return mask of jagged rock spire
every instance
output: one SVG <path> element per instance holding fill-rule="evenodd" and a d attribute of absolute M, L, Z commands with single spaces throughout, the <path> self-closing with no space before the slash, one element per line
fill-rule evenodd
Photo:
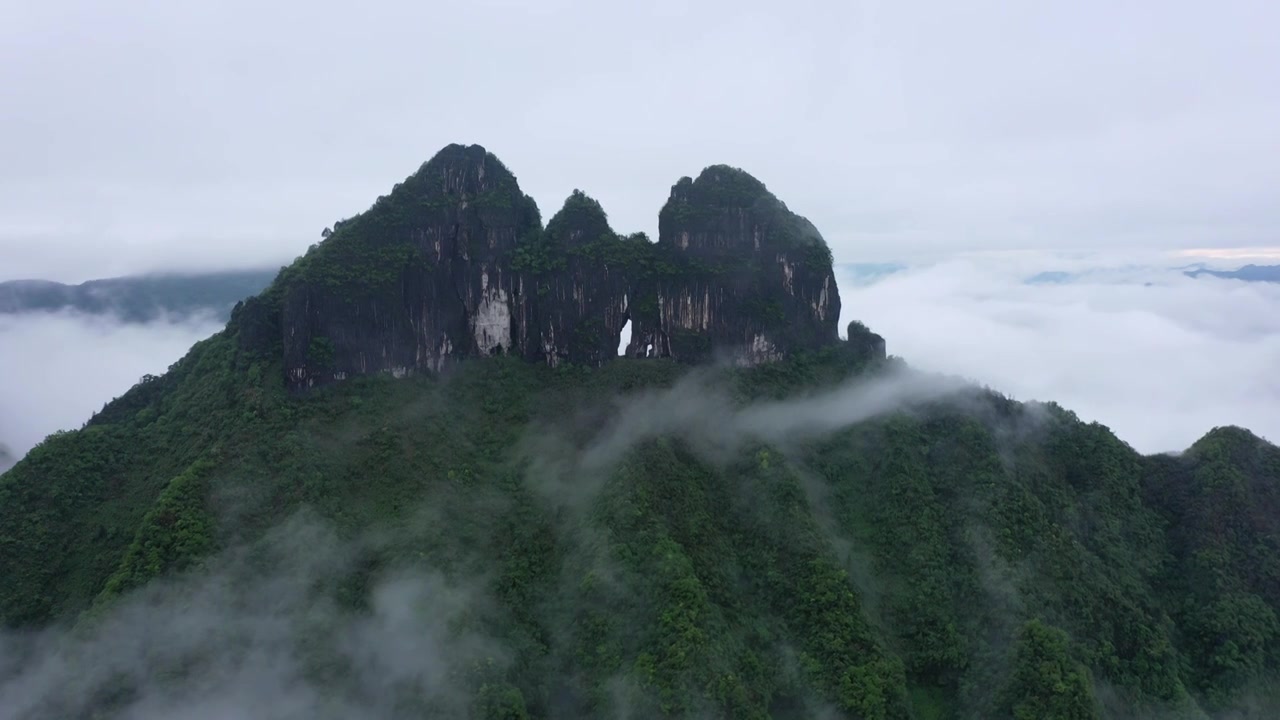
<path fill-rule="evenodd" d="M 520 190 L 516 177 L 485 147 L 448 145 L 363 213 L 335 224 L 332 234 L 285 271 L 267 293 L 236 311 L 243 344 L 282 351 L 289 385 L 298 389 L 366 373 L 439 370 L 460 358 L 510 352 L 545 363 L 601 364 L 615 355 L 623 326 L 633 323 L 628 355 L 696 361 L 723 354 L 744 365 L 780 359 L 794 350 L 836 344 L 840 303 L 827 246 L 813 224 L 793 213 L 760 182 L 742 170 L 718 164 L 677 182 L 660 214 L 658 242 L 615 234 L 600 203 L 576 189 L 543 230 L 537 204 Z"/>

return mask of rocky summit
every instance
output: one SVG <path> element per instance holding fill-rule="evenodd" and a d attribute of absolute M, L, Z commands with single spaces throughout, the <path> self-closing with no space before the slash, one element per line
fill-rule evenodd
<path fill-rule="evenodd" d="M 885 338 L 853 319 L 842 342 L 830 256 L 818 232 L 743 171 L 716 165 L 675 183 L 658 219 L 658 239 L 615 233 L 598 201 L 575 191 L 546 224 L 507 168 L 483 148 L 451 145 L 362 214 L 344 221 L 164 373 L 145 377 L 73 431 L 52 434 L 0 477 L 0 717 L 17 719 L 221 717 L 520 720 L 579 718 L 938 720 L 1272 720 L 1280 716 L 1280 448 L 1240 427 L 1216 427 L 1181 454 L 1142 456 L 1107 429 L 1053 403 L 1022 402 L 885 357 Z M 626 323 L 632 340 L 617 357 Z"/>
<path fill-rule="evenodd" d="M 677 181 L 660 213 L 657 243 L 642 233 L 624 235 L 614 232 L 600 203 L 576 190 L 544 228 L 538 208 L 499 159 L 479 145 L 449 145 L 365 212 L 339 223 L 298 262 L 283 271 L 271 291 L 247 301 L 233 313 L 250 350 L 283 354 L 288 385 L 296 390 L 368 373 L 404 374 L 441 369 L 460 358 L 508 353 L 554 366 L 564 362 L 596 366 L 617 355 L 624 327 L 632 325 L 626 355 L 694 362 L 719 357 L 745 366 L 782 359 L 794 352 L 838 344 L 839 299 L 829 249 L 814 224 L 792 212 L 758 180 L 741 170 L 719 164 Z"/>

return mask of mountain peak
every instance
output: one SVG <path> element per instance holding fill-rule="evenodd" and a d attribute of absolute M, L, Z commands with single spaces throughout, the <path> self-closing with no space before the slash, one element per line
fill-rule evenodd
<path fill-rule="evenodd" d="M 442 368 L 464 357 L 511 353 L 539 362 L 599 365 L 616 356 L 624 326 L 635 320 L 628 355 L 696 362 L 720 355 L 748 365 L 782 359 L 795 351 L 836 345 L 840 306 L 829 252 L 813 224 L 788 210 L 761 182 L 740 169 L 718 164 L 677 182 L 659 218 L 661 234 L 656 244 L 636 234 L 625 240 L 615 233 L 600 202 L 575 189 L 544 229 L 535 202 L 521 191 L 514 175 L 484 146 L 452 144 L 441 150 L 366 212 L 335 224 L 333 232 L 284 273 L 274 289 L 236 314 L 248 344 L 267 353 L 282 347 L 289 386 L 298 389 L 379 371 L 400 375 Z"/>
<path fill-rule="evenodd" d="M 552 242 L 579 245 L 603 239 L 612 239 L 616 236 L 608 222 L 607 216 L 599 202 L 579 190 L 575 189 L 558 212 L 548 222 L 546 232 Z"/>
<path fill-rule="evenodd" d="M 1264 440 L 1246 428 L 1233 425 L 1213 427 L 1189 448 L 1190 453 L 1247 453 L 1266 443 Z"/>
<path fill-rule="evenodd" d="M 739 168 L 721 164 L 707 167 L 694 179 L 683 177 L 673 186 L 668 200 L 660 212 L 658 241 L 700 255 L 733 255 L 745 252 L 798 252 L 817 269 L 830 269 L 832 261 L 830 251 L 818 230 L 809 220 L 792 212 L 756 178 Z"/>
<path fill-rule="evenodd" d="M 442 182 L 441 189 L 446 192 L 480 192 L 506 187 L 518 189 L 514 176 L 496 156 L 479 144 L 465 145 L 455 144 L 448 145 L 423 164 L 410 180 L 421 177 L 430 182 Z"/>
<path fill-rule="evenodd" d="M 725 207 L 745 208 L 762 198 L 776 199 L 767 189 L 763 183 L 744 170 L 725 164 L 716 164 L 704 168 L 695 180 L 684 176 L 673 186 L 671 196 L 673 200 Z"/>

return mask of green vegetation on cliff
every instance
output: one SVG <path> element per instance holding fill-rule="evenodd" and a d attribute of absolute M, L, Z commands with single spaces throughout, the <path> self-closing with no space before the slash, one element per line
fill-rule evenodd
<path fill-rule="evenodd" d="M 75 432 L 53 434 L 0 478 L 0 706 L 18 718 L 187 716 L 569 718 L 623 717 L 838 718 L 909 720 L 1277 717 L 1280 706 L 1280 449 L 1238 428 L 1215 428 L 1180 456 L 1143 457 L 1103 427 L 1055 405 L 1024 404 L 885 360 L 883 339 L 855 321 L 844 343 L 835 334 L 840 308 L 825 242 L 750 175 L 721 165 L 677 183 L 660 219 L 661 240 L 615 234 L 597 202 L 576 191 L 546 227 L 507 169 L 481 147 L 450 146 L 367 212 L 344 222 L 164 374 L 146 377 Z M 649 343 L 666 339 L 683 359 L 746 339 L 767 346 L 743 366 L 690 367 L 665 358 L 613 359 L 624 312 Z M 477 330 L 560 361 L 536 363 L 471 342 Z M 510 302 L 533 281 L 538 302 Z"/>
<path fill-rule="evenodd" d="M 165 375 L 142 382 L 78 432 L 53 435 L 0 480 L 0 616 L 7 625 L 33 627 L 81 616 L 82 633 L 153 578 L 202 573 L 217 550 L 254 542 L 304 508 L 352 544 L 372 533 L 385 539 L 315 588 L 346 608 L 324 622 L 340 624 L 367 613 L 386 577 L 428 570 L 477 587 L 484 600 L 464 626 L 500 649 L 496 664 L 465 667 L 476 717 L 670 716 L 920 718 L 1090 718 L 1242 708 L 1277 677 L 1275 539 L 1280 450 L 1236 429 L 1215 429 L 1181 458 L 1139 456 L 1105 430 L 1054 407 L 1026 406 L 977 390 L 784 441 L 768 435 L 725 438 L 679 415 L 724 401 L 744 414 L 766 402 L 832 391 L 846 381 L 924 385 L 934 381 L 890 365 L 868 367 L 839 348 L 757 368 L 708 374 L 665 361 L 619 360 L 601 368 L 541 367 L 505 357 L 474 361 L 445 376 L 367 377 L 299 397 L 285 394 L 276 368 L 236 348 L 237 325 L 200 344 Z M 823 412 L 817 402 L 795 412 Z"/>
<path fill-rule="evenodd" d="M 324 238 L 288 269 L 285 278 L 291 283 L 341 289 L 347 293 L 374 292 L 396 282 L 407 267 L 426 268 L 439 259 L 424 251 L 422 239 L 414 231 L 426 227 L 449 227 L 453 231 L 430 239 L 445 256 L 457 250 L 481 255 L 487 251 L 482 241 L 495 224 L 514 239 L 541 232 L 541 217 L 535 202 L 520 190 L 515 177 L 497 157 L 480 146 L 454 145 L 447 146 L 365 211 L 325 229 Z"/>
<path fill-rule="evenodd" d="M 695 180 L 686 176 L 677 182 L 659 216 L 660 236 L 664 242 L 674 245 L 690 242 L 690 247 L 721 252 L 730 248 L 697 236 L 717 235 L 741 226 L 748 219 L 760 232 L 754 239 L 757 247 L 795 255 L 795 260 L 814 270 L 830 269 L 832 262 L 830 250 L 817 228 L 806 219 L 792 212 L 756 178 L 741 169 L 724 165 L 713 165 L 704 169 Z M 739 253 L 718 260 L 721 264 L 744 260 L 750 256 Z"/>

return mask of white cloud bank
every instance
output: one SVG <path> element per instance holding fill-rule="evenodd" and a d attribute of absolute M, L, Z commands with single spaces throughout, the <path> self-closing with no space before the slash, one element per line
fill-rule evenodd
<path fill-rule="evenodd" d="M 0 315 L 0 441 L 20 456 L 53 431 L 78 428 L 108 401 L 126 392 L 143 374 L 159 374 L 185 354 L 194 343 L 215 333 L 224 323 L 212 319 L 125 325 L 108 316 L 69 313 L 33 313 L 18 315 Z"/>
<path fill-rule="evenodd" d="M 963 375 L 1021 400 L 1054 400 L 1088 420 L 1101 421 L 1138 450 L 1149 453 L 1182 450 L 1215 425 L 1241 425 L 1275 442 L 1280 436 L 1280 285 L 1208 278 L 1191 279 L 1174 268 L 1195 258 L 1057 256 L 1040 253 L 977 254 L 904 270 L 862 288 L 841 277 L 843 320 L 860 319 L 886 338 L 889 350 L 917 368 Z M 1076 273 L 1069 283 L 1027 284 L 1026 279 L 1044 270 Z"/>

